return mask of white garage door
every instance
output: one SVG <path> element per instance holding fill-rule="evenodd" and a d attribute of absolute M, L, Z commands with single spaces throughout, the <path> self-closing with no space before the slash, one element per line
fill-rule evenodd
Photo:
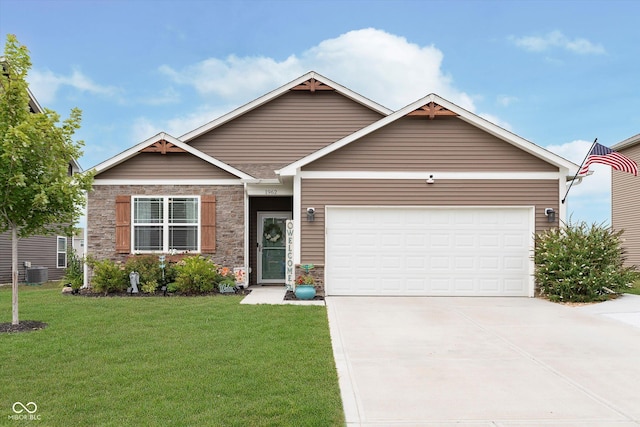
<path fill-rule="evenodd" d="M 328 295 L 512 296 L 533 296 L 533 287 L 531 255 L 533 228 L 533 208 L 492 208 L 356 207 L 326 207 L 326 291 Z"/>

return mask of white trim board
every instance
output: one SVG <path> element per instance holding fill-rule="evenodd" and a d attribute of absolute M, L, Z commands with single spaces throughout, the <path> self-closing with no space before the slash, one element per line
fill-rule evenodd
<path fill-rule="evenodd" d="M 304 179 L 388 179 L 392 180 L 409 179 L 413 179 L 426 180 L 432 177 L 437 183 L 437 179 L 448 180 L 556 180 L 561 176 L 556 172 L 435 172 L 398 172 L 392 171 L 388 172 L 384 171 L 302 171 L 299 175 Z"/>
<path fill-rule="evenodd" d="M 125 185 L 129 186 L 142 185 L 173 185 L 177 186 L 186 185 L 218 185 L 222 186 L 227 185 L 244 185 L 244 181 L 237 179 L 188 179 L 184 180 L 176 179 L 95 179 L 93 185 L 97 186 L 106 185 Z"/>

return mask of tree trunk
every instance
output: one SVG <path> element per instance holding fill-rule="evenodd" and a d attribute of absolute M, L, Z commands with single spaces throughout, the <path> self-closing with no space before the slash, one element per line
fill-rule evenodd
<path fill-rule="evenodd" d="M 12 325 L 19 325 L 18 308 L 18 245 L 17 226 L 13 224 L 11 225 L 12 239 Z"/>

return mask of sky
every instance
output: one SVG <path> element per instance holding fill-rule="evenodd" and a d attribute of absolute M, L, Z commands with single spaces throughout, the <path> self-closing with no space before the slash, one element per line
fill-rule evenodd
<path fill-rule="evenodd" d="M 633 0 L 584 1 L 386 0 L 177 1 L 115 0 L 0 0 L 0 37 L 13 33 L 30 51 L 33 66 L 27 80 L 38 102 L 66 117 L 73 106 L 83 110 L 82 128 L 75 135 L 86 144 L 79 164 L 86 170 L 163 130 L 176 138 L 312 70 L 394 111 L 432 92 L 580 165 L 594 139 L 609 147 L 640 132 L 640 25 L 640 2 Z M 571 189 L 567 202 L 571 220 L 610 224 L 610 168 L 598 164 L 590 169 L 595 173 Z"/>

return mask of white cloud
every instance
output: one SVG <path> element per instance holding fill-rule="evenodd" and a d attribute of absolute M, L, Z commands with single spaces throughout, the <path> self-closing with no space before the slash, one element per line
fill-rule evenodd
<path fill-rule="evenodd" d="M 256 97 L 263 92 L 278 86 L 295 77 L 304 73 L 298 60 L 293 56 L 282 62 L 278 62 L 273 59 L 264 57 L 245 57 L 241 58 L 232 55 L 224 59 L 211 58 L 177 71 L 167 65 L 162 65 L 159 70 L 170 77 L 176 82 L 182 84 L 193 85 L 196 90 L 203 95 L 214 94 L 228 101 L 242 102 L 249 98 Z"/>
<path fill-rule="evenodd" d="M 521 47 L 528 51 L 541 52 L 549 50 L 553 48 L 558 48 L 579 54 L 605 54 L 605 49 L 601 44 L 597 44 L 583 38 L 570 39 L 561 32 L 556 30 L 541 36 L 510 37 L 510 40 L 514 42 L 517 46 Z"/>
<path fill-rule="evenodd" d="M 177 83 L 191 85 L 202 95 L 216 95 L 231 103 L 245 103 L 309 71 L 314 70 L 387 107 L 397 109 L 430 93 L 434 92 L 471 111 L 475 109 L 472 97 L 454 87 L 452 78 L 441 70 L 443 53 L 434 46 L 421 46 L 409 42 L 404 38 L 377 29 L 369 28 L 349 32 L 332 39 L 325 40 L 304 52 L 299 57 L 292 55 L 282 61 L 264 57 L 244 57 L 230 56 L 225 59 L 211 58 L 179 70 L 164 64 L 159 69 Z"/>
<path fill-rule="evenodd" d="M 55 100 L 56 92 L 63 86 L 68 86 L 80 91 L 98 95 L 109 96 L 114 96 L 119 93 L 119 89 L 113 86 L 103 86 L 94 82 L 88 77 L 78 70 L 74 70 L 71 75 L 64 75 L 56 74 L 49 70 L 40 71 L 32 69 L 28 77 L 30 89 L 41 104 L 51 103 Z"/>
<path fill-rule="evenodd" d="M 473 111 L 475 107 L 471 96 L 455 88 L 452 77 L 442 71 L 443 53 L 433 45 L 422 46 L 409 42 L 404 38 L 377 29 L 369 28 L 349 32 L 336 38 L 324 41 L 303 53 L 301 61 L 307 69 L 314 69 L 365 96 L 392 109 L 397 109 L 430 93 L 436 93 L 466 109 Z"/>

